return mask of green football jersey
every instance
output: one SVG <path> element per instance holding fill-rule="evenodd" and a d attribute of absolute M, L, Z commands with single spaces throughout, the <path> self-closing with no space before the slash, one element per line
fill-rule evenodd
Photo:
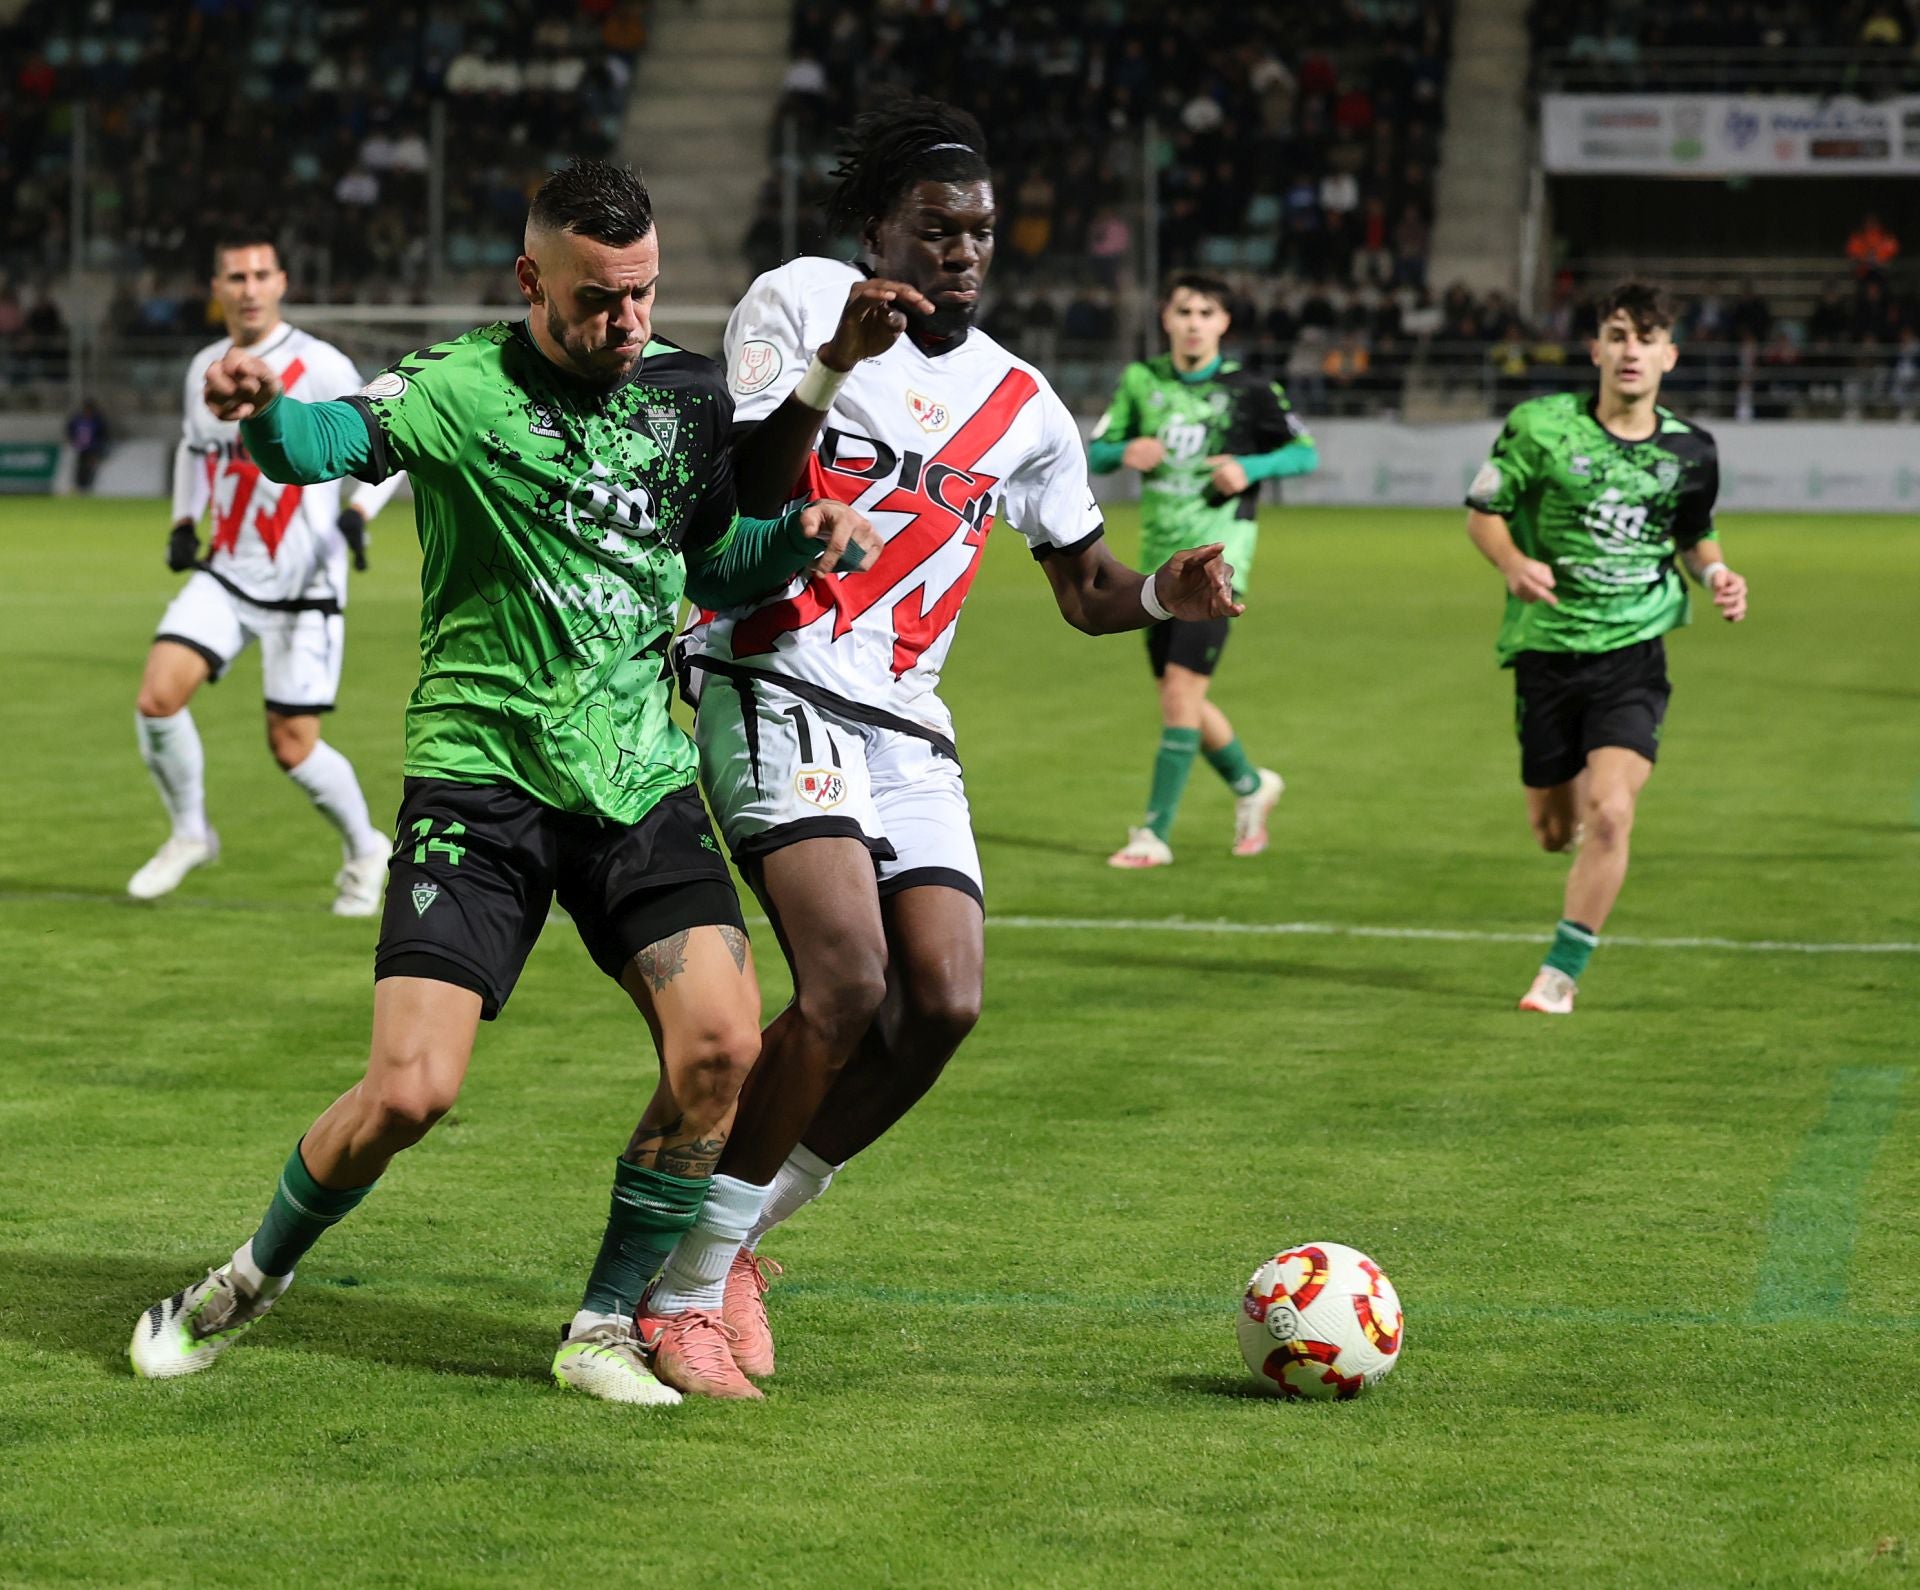
<path fill-rule="evenodd" d="M 668 653 L 686 577 L 686 556 L 724 541 L 736 519 L 728 439 L 732 408 L 717 366 L 662 341 L 651 342 L 629 379 L 609 390 L 570 378 L 539 351 L 524 323 L 501 322 L 410 355 L 369 383 L 352 401 L 365 415 L 374 444 L 370 480 L 404 469 L 412 480 L 422 552 L 421 675 L 406 710 L 406 774 L 515 786 L 555 809 L 635 823 L 663 797 L 694 782 L 697 758 L 689 737 L 670 717 Z"/>
<path fill-rule="evenodd" d="M 1095 440 L 1122 443 L 1138 437 L 1156 437 L 1166 451 L 1162 464 L 1142 474 L 1142 565 L 1154 569 L 1174 552 L 1217 542 L 1224 544 L 1236 594 L 1245 594 L 1256 550 L 1259 479 L 1234 497 L 1223 497 L 1211 486 L 1209 457 L 1260 454 L 1312 439 L 1291 408 L 1282 385 L 1254 374 L 1232 359 L 1222 359 L 1206 372 L 1183 377 L 1169 355 L 1128 365 L 1107 413 L 1094 433 Z"/>
<path fill-rule="evenodd" d="M 1553 568 L 1558 606 L 1508 597 L 1496 647 L 1502 667 L 1524 651 L 1597 653 L 1615 650 L 1662 635 L 1689 620 L 1688 596 L 1676 562 L 1677 553 L 1711 536 L 1718 479 L 1716 447 L 1709 433 L 1659 407 L 1655 434 L 1638 442 L 1615 437 L 1594 418 L 1592 394 L 1561 393 L 1517 405 L 1467 493 L 1467 507 L 1505 518 L 1519 550 Z"/>

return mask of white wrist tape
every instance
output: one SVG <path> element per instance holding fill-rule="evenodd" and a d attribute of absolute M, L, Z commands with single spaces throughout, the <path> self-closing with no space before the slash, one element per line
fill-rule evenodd
<path fill-rule="evenodd" d="M 1156 621 L 1168 621 L 1174 616 L 1159 600 L 1156 589 L 1156 574 L 1150 573 L 1145 577 L 1141 590 L 1141 598 L 1143 609 Z"/>
<path fill-rule="evenodd" d="M 1724 562 L 1717 561 L 1708 565 L 1699 571 L 1697 578 L 1699 583 L 1703 589 L 1711 590 L 1716 576 L 1720 573 L 1726 572 L 1728 567 Z"/>
<path fill-rule="evenodd" d="M 793 393 L 794 398 L 804 406 L 822 412 L 830 410 L 834 400 L 851 375 L 851 371 L 840 371 L 827 366 L 817 352 Z"/>

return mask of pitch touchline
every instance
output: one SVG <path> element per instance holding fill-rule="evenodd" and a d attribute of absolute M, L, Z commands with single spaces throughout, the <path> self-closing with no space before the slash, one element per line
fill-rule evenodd
<path fill-rule="evenodd" d="M 1221 919 L 1199 920 L 1176 916 L 1150 919 L 989 915 L 987 925 L 992 928 L 1071 931 L 1156 932 L 1284 937 L 1293 936 L 1444 942 L 1550 944 L 1552 934 L 1487 930 L 1354 925 L 1309 922 L 1253 923 Z M 1715 936 L 1657 937 L 1606 934 L 1602 942 L 1609 947 L 1722 950 L 1751 953 L 1920 955 L 1920 942 L 1809 942 L 1735 939 Z M 290 900 L 198 899 L 169 898 L 164 905 L 130 901 L 119 890 L 0 889 L 0 903 L 102 904 L 151 912 L 190 910 L 316 913 L 312 902 Z M 752 926 L 767 926 L 766 917 L 750 913 L 744 919 Z"/>
<path fill-rule="evenodd" d="M 1550 943 L 1552 934 L 1479 930 L 1351 925 L 1312 922 L 1256 923 L 1176 917 L 1137 919 L 1018 916 L 988 916 L 988 927 L 1019 929 L 1230 934 L 1261 936 L 1307 936 L 1480 943 Z M 1654 937 L 1606 934 L 1602 941 L 1605 946 L 1671 949 L 1718 949 L 1749 952 L 1812 954 L 1920 954 L 1920 942 L 1805 942 L 1735 939 L 1720 937 Z"/>

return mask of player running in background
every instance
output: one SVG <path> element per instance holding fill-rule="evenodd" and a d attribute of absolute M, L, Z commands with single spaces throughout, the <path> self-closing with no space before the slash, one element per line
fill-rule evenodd
<path fill-rule="evenodd" d="M 803 257 L 758 278 L 730 319 L 725 350 L 738 420 L 753 427 L 735 450 L 743 507 L 770 513 L 799 482 L 862 508 L 886 543 L 877 560 L 852 572 L 797 578 L 758 602 L 731 607 L 689 638 L 703 781 L 730 849 L 766 906 L 794 974 L 795 998 L 772 1024 L 707 1204 L 643 1304 L 637 1324 L 663 1380 L 707 1395 L 758 1397 L 746 1374 L 771 1374 L 774 1353 L 749 1242 L 823 1190 L 833 1170 L 881 1136 L 930 1086 L 977 1019 L 983 984 L 982 878 L 951 721 L 937 682 L 998 503 L 1032 550 L 1066 620 L 1089 634 L 1134 629 L 1175 615 L 1200 622 L 1238 612 L 1219 545 L 1183 550 L 1145 579 L 1107 550 L 1076 424 L 1043 376 L 972 325 L 994 250 L 995 205 L 983 135 L 973 118 L 923 98 L 860 117 L 836 177 L 835 223 L 860 237 L 866 265 Z"/>
<path fill-rule="evenodd" d="M 1468 493 L 1468 534 L 1506 581 L 1508 596 L 1496 648 L 1501 666 L 1514 668 L 1522 775 L 1533 833 L 1548 852 L 1576 851 L 1552 948 L 1518 1008 L 1552 1014 L 1571 1014 L 1578 984 L 1624 881 L 1637 799 L 1653 768 L 1669 694 L 1663 635 L 1689 620 L 1689 598 L 1675 563 L 1682 562 L 1730 623 L 1747 614 L 1747 582 L 1726 566 L 1712 532 L 1718 458 L 1712 436 L 1656 403 L 1661 380 L 1676 364 L 1672 305 L 1664 293 L 1644 283 L 1626 282 L 1601 301 L 1591 357 L 1599 372 L 1597 394 L 1568 393 L 1534 399 L 1515 408 Z"/>
<path fill-rule="evenodd" d="M 344 353 L 279 319 L 287 279 L 272 242 L 244 239 L 215 246 L 212 289 L 229 333 L 194 356 L 185 383 L 183 431 L 174 469 L 174 523 L 167 549 L 168 568 L 191 576 L 164 613 L 147 658 L 135 718 L 140 750 L 172 822 L 171 836 L 127 884 L 130 896 L 148 900 L 170 893 L 191 870 L 217 860 L 220 842 L 206 815 L 203 748 L 188 704 L 203 683 L 220 678 L 250 643 L 260 644 L 269 750 L 342 838 L 343 854 L 332 910 L 339 916 L 370 916 L 378 909 L 390 843 L 371 819 L 349 759 L 320 738 L 319 718 L 334 708 L 343 658 L 348 552 L 359 569 L 366 568 L 364 527 L 397 488 L 400 478 L 358 489 L 343 510 L 338 480 L 285 485 L 263 476 L 239 439 L 238 427 L 213 415 L 203 398 L 207 371 L 234 347 L 266 363 L 286 388 L 308 402 L 337 398 L 357 390 L 362 379 Z M 210 504 L 214 515 L 211 545 L 202 559 L 196 527 Z"/>
<path fill-rule="evenodd" d="M 1256 547 L 1260 482 L 1313 472 L 1319 466 L 1315 444 L 1293 411 L 1283 388 L 1221 355 L 1221 342 L 1230 326 L 1228 283 L 1202 273 L 1181 273 L 1169 281 L 1160 316 L 1171 347 L 1167 355 L 1129 365 L 1089 448 L 1090 469 L 1100 474 L 1128 466 L 1142 473 L 1142 563 L 1153 565 L 1181 549 L 1219 541 L 1233 570 L 1234 595 L 1244 602 Z M 1256 856 L 1268 847 L 1267 819 L 1285 787 L 1279 773 L 1253 765 L 1225 714 L 1207 696 L 1230 631 L 1229 617 L 1196 622 L 1170 618 L 1147 630 L 1147 654 L 1157 681 L 1163 726 L 1145 818 L 1108 862 L 1118 868 L 1145 869 L 1173 862 L 1170 834 L 1195 755 L 1202 754 L 1235 794 L 1234 856 Z"/>
<path fill-rule="evenodd" d="M 641 1291 L 704 1200 L 741 1083 L 759 1053 L 759 999 L 737 898 L 695 785 L 696 751 L 669 713 L 668 653 L 683 589 L 707 604 L 738 601 L 816 563 L 828 569 L 865 522 L 838 503 L 796 507 L 772 521 L 738 518 L 728 444 L 731 408 L 717 367 L 649 335 L 659 255 L 647 192 L 630 169 L 584 160 L 550 176 L 533 199 L 517 274 L 530 318 L 490 325 L 410 356 L 344 402 L 300 403 L 269 363 L 234 349 L 209 371 L 207 394 L 266 472 L 291 482 L 411 474 L 422 545 L 422 673 L 407 708 L 405 789 L 378 948 L 371 1053 L 364 1077 L 318 1117 L 287 1160 L 260 1227 L 226 1263 L 141 1316 L 130 1349 L 137 1374 L 165 1378 L 203 1370 L 287 1291 L 297 1262 L 456 1101 L 481 1021 L 499 1014 L 558 895 L 597 966 L 622 984 L 648 1024 L 661 1060 L 661 1082 L 616 1169 L 609 1223 L 583 1299 L 552 1365 L 557 1381 L 611 1401 L 677 1402 L 649 1373 L 629 1323 Z"/>

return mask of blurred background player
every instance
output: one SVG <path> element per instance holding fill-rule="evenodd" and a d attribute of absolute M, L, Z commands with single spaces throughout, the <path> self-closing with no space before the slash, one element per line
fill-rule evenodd
<path fill-rule="evenodd" d="M 1719 465 L 1712 436 L 1657 404 L 1661 380 L 1677 363 L 1672 304 L 1658 288 L 1630 280 L 1602 299 L 1591 357 L 1600 372 L 1597 394 L 1561 393 L 1516 406 L 1468 493 L 1468 533 L 1481 554 L 1501 572 L 1509 591 L 1497 645 L 1501 666 L 1514 668 L 1523 777 L 1533 832 L 1547 852 L 1576 851 L 1552 948 L 1518 1008 L 1549 1014 L 1571 1014 L 1578 984 L 1624 881 L 1637 799 L 1653 768 L 1670 691 L 1662 636 L 1689 619 L 1689 601 L 1675 561 L 1683 563 L 1730 623 L 1746 616 L 1747 582 L 1727 567 L 1712 533 Z"/>
<path fill-rule="evenodd" d="M 264 476 L 247 454 L 236 424 L 215 418 L 203 396 L 207 372 L 229 349 L 240 348 L 269 364 L 287 389 L 315 402 L 357 391 L 362 378 L 340 350 L 282 321 L 278 310 L 288 282 L 272 242 L 244 239 L 215 246 L 212 292 L 229 334 L 196 354 L 185 381 L 183 432 L 174 469 L 174 522 L 167 549 L 168 568 L 191 576 L 163 614 L 146 662 L 135 717 L 139 746 L 172 823 L 171 835 L 127 884 L 134 898 L 151 899 L 172 892 L 192 869 L 217 860 L 220 842 L 206 815 L 203 749 L 188 703 L 203 683 L 221 678 L 248 644 L 260 644 L 269 750 L 341 837 L 344 859 L 336 877 L 335 915 L 371 916 L 379 906 L 389 843 L 371 819 L 349 759 L 319 737 L 319 715 L 334 708 L 343 658 L 348 553 L 365 569 L 364 527 L 398 487 L 399 474 L 378 486 L 360 486 L 343 511 L 338 481 L 286 486 Z M 212 543 L 202 559 L 196 526 L 211 505 Z"/>
<path fill-rule="evenodd" d="M 1318 465 L 1317 449 L 1278 384 L 1221 355 L 1221 342 L 1230 326 L 1228 283 L 1201 273 L 1182 273 L 1170 281 L 1160 313 L 1170 352 L 1129 366 L 1089 448 L 1089 467 L 1098 474 L 1129 467 L 1142 473 L 1142 562 L 1153 567 L 1176 551 L 1215 542 L 1224 544 L 1237 599 L 1245 600 L 1256 546 L 1260 482 L 1312 472 Z M 1171 831 L 1195 755 L 1200 752 L 1235 794 L 1234 856 L 1256 856 L 1268 847 L 1267 819 L 1285 786 L 1278 772 L 1253 765 L 1224 712 L 1208 699 L 1209 684 L 1228 640 L 1230 617 L 1195 622 L 1177 618 L 1156 622 L 1147 631 L 1147 653 L 1158 687 L 1163 726 L 1145 817 L 1108 864 L 1137 870 L 1172 863 Z"/>
<path fill-rule="evenodd" d="M 771 1025 L 707 1203 L 641 1306 L 637 1325 L 663 1381 L 711 1396 L 758 1397 L 745 1375 L 772 1373 L 774 1349 L 761 1297 L 766 1282 L 746 1244 L 822 1192 L 834 1169 L 881 1137 L 931 1086 L 979 1017 L 984 959 L 982 874 L 950 714 L 938 694 L 939 676 L 998 505 L 1033 552 L 1068 623 L 1093 635 L 1138 628 L 1173 615 L 1203 621 L 1238 612 L 1219 545 L 1183 549 L 1146 577 L 1115 560 L 1088 483 L 1079 429 L 1042 374 L 973 325 L 995 250 L 996 203 L 982 129 L 970 115 L 926 98 L 897 100 L 859 118 L 841 152 L 834 213 L 861 245 L 862 264 L 805 256 L 760 277 L 733 313 L 724 344 L 738 421 L 750 425 L 734 455 L 744 511 L 771 513 L 804 482 L 869 514 L 885 545 L 870 567 L 793 581 L 694 630 L 690 652 L 703 780 L 727 844 L 766 907 L 794 974 L 794 1000 Z"/>

